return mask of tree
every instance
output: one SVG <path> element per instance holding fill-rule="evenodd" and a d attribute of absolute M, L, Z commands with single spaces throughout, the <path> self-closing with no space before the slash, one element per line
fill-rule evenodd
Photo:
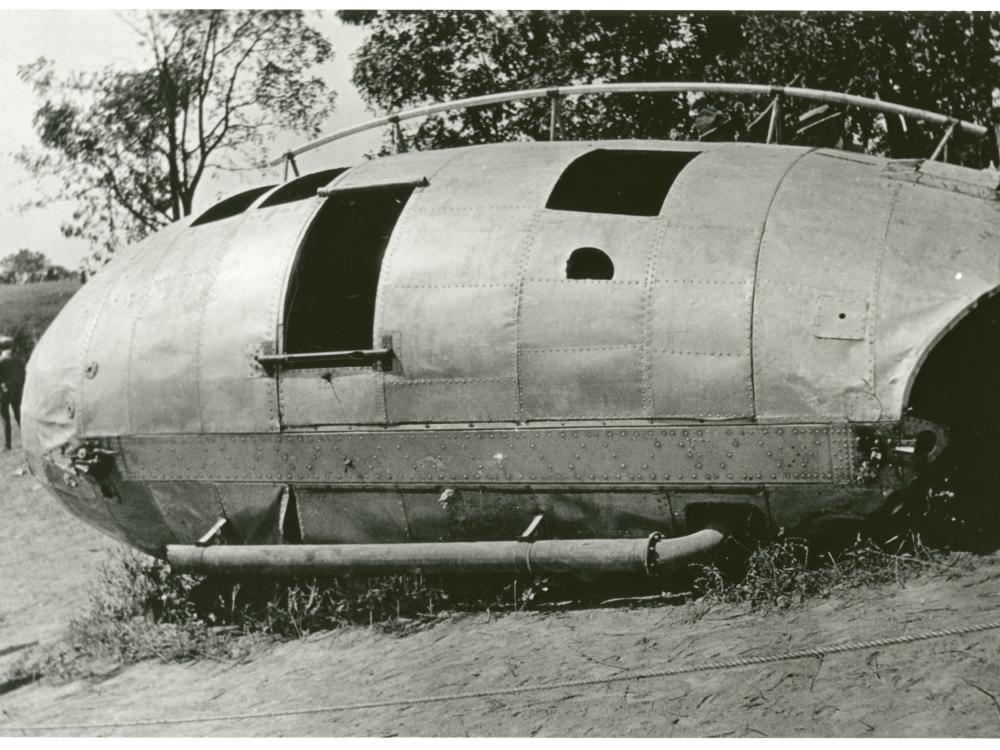
<path fill-rule="evenodd" d="M 50 274 L 56 275 L 60 272 L 70 273 L 60 266 L 53 266 L 45 255 L 39 252 L 33 252 L 25 248 L 20 248 L 17 252 L 0 259 L 0 277 L 7 283 L 30 283 L 49 279 Z"/>
<path fill-rule="evenodd" d="M 994 121 L 993 93 L 1000 78 L 998 13 L 785 13 L 745 12 L 725 13 L 382 11 L 341 11 L 342 20 L 367 27 L 369 35 L 357 53 L 354 82 L 370 105 L 388 111 L 436 100 L 473 96 L 502 90 L 599 82 L 706 80 L 797 85 L 843 91 L 942 112 L 985 123 Z M 582 97 L 563 103 L 563 138 L 695 136 L 698 113 L 717 109 L 735 121 L 745 107 L 748 117 L 768 103 L 720 96 L 657 96 Z M 547 137 L 548 105 L 545 101 L 512 104 L 429 118 L 408 135 L 418 147 L 457 145 L 492 140 Z M 860 149 L 900 156 L 929 155 L 941 129 L 932 131 L 867 112 L 843 113 L 844 135 Z M 957 160 L 983 167 L 994 153 L 991 143 L 957 143 Z M 793 132 L 809 103 L 789 102 L 784 111 L 784 132 Z"/>
<path fill-rule="evenodd" d="M 108 256 L 124 241 L 133 241 L 190 213 L 195 195 L 208 169 L 260 166 L 267 141 L 279 129 L 315 134 L 333 108 L 334 93 L 309 69 L 332 58 L 331 44 L 307 24 L 303 12 L 276 10 L 172 10 L 148 12 L 126 18 L 148 56 L 148 64 L 135 71 L 110 68 L 58 77 L 51 62 L 42 58 L 18 70 L 43 100 L 33 120 L 44 150 L 20 152 L 18 159 L 34 176 L 51 178 L 59 187 L 34 205 L 67 199 L 76 206 L 72 219 L 61 227 L 65 235 L 88 238 L 99 256 Z"/>

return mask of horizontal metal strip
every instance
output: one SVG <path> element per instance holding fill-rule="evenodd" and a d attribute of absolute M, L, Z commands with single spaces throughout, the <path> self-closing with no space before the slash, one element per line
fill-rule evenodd
<path fill-rule="evenodd" d="M 516 382 L 516 377 L 482 377 L 480 378 L 430 378 L 416 379 L 394 380 L 386 379 L 385 386 L 418 385 L 442 385 L 472 383 L 502 383 L 507 382 L 512 383 Z"/>
<path fill-rule="evenodd" d="M 610 351 L 634 349 L 639 349 L 643 348 L 643 344 L 621 344 L 619 345 L 589 346 L 569 347 L 538 347 L 521 345 L 519 348 L 521 352 L 530 353 L 572 352 L 587 351 Z"/>
<path fill-rule="evenodd" d="M 365 432 L 322 432 L 249 435 L 154 436 L 122 438 L 110 441 L 119 452 L 119 470 L 125 479 L 318 483 L 332 485 L 471 482 L 476 483 L 555 483 L 588 484 L 607 482 L 702 484 L 758 484 L 762 482 L 825 483 L 850 474 L 848 428 L 803 425 L 775 427 L 720 425 L 704 425 L 695 427 L 565 428 L 476 430 L 380 430 Z"/>
<path fill-rule="evenodd" d="M 678 355 L 691 356 L 731 357 L 749 357 L 749 351 L 735 352 L 694 351 L 680 350 L 657 349 L 652 350 L 657 353 Z"/>
<path fill-rule="evenodd" d="M 576 285 L 585 284 L 622 285 L 642 285 L 647 282 L 642 279 L 633 280 L 611 279 L 568 279 L 564 277 L 552 277 L 548 278 L 536 277 L 529 277 L 524 279 L 525 282 L 539 283 L 566 284 Z"/>

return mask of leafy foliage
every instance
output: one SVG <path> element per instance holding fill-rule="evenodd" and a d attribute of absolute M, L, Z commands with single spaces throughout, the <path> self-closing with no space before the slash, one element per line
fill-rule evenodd
<path fill-rule="evenodd" d="M 433 12 L 395 11 L 341 11 L 344 21 L 365 26 L 371 32 L 357 54 L 354 82 L 371 105 L 388 111 L 436 100 L 460 98 L 513 89 L 604 82 L 725 80 L 730 82 L 792 84 L 886 99 L 985 123 L 995 121 L 994 98 L 1000 71 L 997 44 L 1000 22 L 996 13 L 839 12 L 835 13 L 688 13 L 528 11 L 500 12 L 450 10 Z M 585 96 L 563 103 L 562 138 L 689 137 L 696 133 L 698 115 L 718 109 L 732 122 L 747 121 L 767 104 L 718 96 L 637 96 L 627 97 Z M 428 118 L 409 137 L 420 148 L 503 140 L 547 138 L 548 103 L 535 100 Z M 927 156 L 941 133 L 866 112 L 851 111 L 842 122 L 846 145 L 876 153 Z M 951 159 L 983 167 L 994 157 L 992 143 L 959 144 Z M 808 104 L 790 102 L 784 113 L 784 132 L 793 133 Z"/>
<path fill-rule="evenodd" d="M 122 242 L 135 240 L 190 213 L 193 198 L 207 170 L 259 164 L 268 139 L 277 130 L 291 130 L 314 134 L 333 108 L 334 94 L 309 69 L 332 58 L 330 42 L 307 24 L 303 12 L 278 10 L 165 10 L 131 16 L 128 20 L 140 43 L 148 51 L 149 63 L 139 70 L 104 69 L 57 77 L 53 63 L 43 58 L 20 68 L 20 75 L 42 98 L 33 122 L 44 149 L 39 152 L 23 150 L 18 159 L 33 175 L 46 178 L 58 188 L 35 205 L 66 199 L 76 206 L 72 219 L 62 227 L 64 234 L 89 240 L 99 256 L 113 252 Z"/>
<path fill-rule="evenodd" d="M 23 247 L 17 252 L 0 259 L 0 283 L 31 283 L 43 281 L 57 281 L 72 278 L 75 274 L 61 266 L 52 264 L 43 253 L 30 251 Z"/>

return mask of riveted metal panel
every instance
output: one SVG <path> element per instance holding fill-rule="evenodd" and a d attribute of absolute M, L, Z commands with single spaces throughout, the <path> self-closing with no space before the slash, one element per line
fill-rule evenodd
<path fill-rule="evenodd" d="M 397 223 L 394 232 L 395 242 L 382 268 L 381 293 L 391 299 L 401 295 L 432 295 L 437 288 L 459 285 L 475 285 L 486 287 L 515 285 L 519 260 L 517 249 L 523 243 L 523 234 L 534 213 L 534 208 L 477 206 L 455 201 L 450 205 L 431 209 L 424 206 L 424 197 L 434 191 L 437 185 L 421 191 L 413 209 L 404 212 Z"/>
<path fill-rule="evenodd" d="M 879 487 L 855 485 L 844 485 L 836 487 L 822 486 L 786 486 L 769 487 L 768 492 L 774 530 L 795 536 L 815 536 L 820 529 L 829 533 L 831 526 L 848 522 L 856 524 L 878 510 L 885 502 Z"/>
<path fill-rule="evenodd" d="M 882 178 L 876 165 L 861 164 L 814 154 L 803 157 L 789 173 L 776 194 L 761 245 L 754 306 L 753 355 L 757 417 L 765 419 L 843 418 L 850 392 L 871 392 L 875 386 L 874 342 L 872 319 L 882 267 L 882 250 L 895 196 L 901 184 L 892 184 Z M 864 341 L 815 337 L 816 297 L 821 295 L 853 297 L 868 303 L 867 335 Z"/>
<path fill-rule="evenodd" d="M 369 367 L 356 368 L 325 368 L 286 371 L 281 373 L 280 396 L 280 409 L 282 425 L 289 428 L 307 426 L 335 424 L 377 424 L 386 422 L 386 411 L 383 390 L 383 375 Z"/>
<path fill-rule="evenodd" d="M 391 491 L 332 492 L 328 489 L 313 487 L 303 487 L 295 490 L 295 501 L 303 542 L 317 544 L 327 543 L 338 544 L 363 543 L 398 543 L 411 541 L 401 494 Z"/>
<path fill-rule="evenodd" d="M 386 158 L 368 160 L 354 166 L 337 179 L 335 186 L 337 190 L 374 187 L 385 185 L 390 185 L 430 178 L 443 165 L 467 149 L 447 149 L 439 150 L 410 152 Z"/>
<path fill-rule="evenodd" d="M 790 167 L 802 154 L 801 149 L 764 149 L 735 145 L 702 154 L 682 171 L 669 194 L 663 212 L 667 220 L 661 244 L 649 269 L 652 282 L 648 335 L 649 386 L 652 417 L 746 418 L 754 415 L 751 348 L 753 294 L 758 248 L 771 199 Z"/>
<path fill-rule="evenodd" d="M 402 371 L 407 378 L 424 379 L 514 376 L 514 323 L 516 291 L 513 287 L 482 287 L 473 285 L 399 291 L 394 294 L 393 302 L 384 307 L 382 331 L 399 330 L 403 333 Z"/>
<path fill-rule="evenodd" d="M 581 419 L 601 417 L 650 416 L 645 361 L 646 302 L 650 259 L 656 251 L 662 231 L 662 222 L 654 218 L 545 211 L 540 213 L 524 247 L 518 309 L 518 372 L 521 412 L 524 419 Z M 576 247 L 595 247 L 609 254 L 616 270 L 613 280 L 566 280 L 566 260 Z"/>
<path fill-rule="evenodd" d="M 656 416 L 685 417 L 701 419 L 720 419 L 751 418 L 753 414 L 753 394 L 747 374 L 747 359 L 737 353 L 680 350 L 654 350 L 651 354 L 651 367 L 656 387 L 653 393 L 653 405 Z"/>
<path fill-rule="evenodd" d="M 156 261 L 144 276 L 139 292 L 143 300 L 132 319 L 127 390 L 129 429 L 138 433 L 173 432 L 197 432 L 201 430 L 200 355 L 200 332 L 206 295 L 213 281 L 213 271 L 240 224 L 239 216 L 188 229 Z"/>
<path fill-rule="evenodd" d="M 306 200 L 260 209 L 251 209 L 244 214 L 237 233 L 225 250 L 204 303 L 199 336 L 199 373 L 202 425 L 206 431 L 278 431 L 279 425 L 277 384 L 274 377 L 264 377 L 252 358 L 266 347 L 274 347 L 289 269 L 309 222 L 322 203 L 318 201 Z"/>
<path fill-rule="evenodd" d="M 455 155 L 436 173 L 425 195 L 426 203 L 421 205 L 421 210 L 447 209 L 455 206 L 491 208 L 537 208 L 544 205 L 552 188 L 565 167 L 576 158 L 595 147 L 591 144 L 575 142 L 557 142 L 553 143 L 505 143 L 441 152 Z"/>
<path fill-rule="evenodd" d="M 117 526 L 132 544 L 149 553 L 161 552 L 167 544 L 176 543 L 177 538 L 169 528 L 157 506 L 148 483 L 124 481 L 117 481 L 114 486 L 117 497 L 108 505 Z"/>
<path fill-rule="evenodd" d="M 916 185 L 902 185 L 888 232 L 878 307 L 877 392 L 885 419 L 896 419 L 903 413 L 907 389 L 915 376 L 915 369 L 934 342 L 981 297 L 1000 286 L 1000 203 Z"/>
<path fill-rule="evenodd" d="M 110 305 L 111 296 L 121 285 L 118 275 L 125 270 L 145 263 L 170 242 L 175 230 L 169 228 L 116 258 L 98 275 L 81 288 L 67 303 L 37 344 L 27 365 L 27 378 L 22 406 L 23 420 L 22 444 L 28 452 L 44 452 L 63 445 L 95 418 L 93 410 L 82 412 L 84 386 L 88 364 L 103 356 L 100 347 L 102 340 L 95 337 L 96 327 L 105 314 L 115 318 L 116 312 Z M 120 385 L 124 383 L 124 374 L 105 367 L 104 378 Z M 118 413 L 117 397 L 110 408 L 113 413 Z M 116 318 L 119 327 L 130 330 L 130 326 Z M 124 388 L 117 391 L 120 396 Z"/>
<path fill-rule="evenodd" d="M 402 495 L 410 536 L 415 541 L 461 541 L 514 539 L 519 536 L 538 514 L 543 516 L 540 532 L 545 538 L 581 538 L 643 536 L 656 531 L 671 533 L 674 527 L 667 493 L 634 491 L 549 492 L 518 489 L 498 491 L 478 486 L 430 492 L 408 492 Z"/>
<path fill-rule="evenodd" d="M 525 280 L 521 294 L 518 340 L 523 359 L 527 350 L 551 348 L 637 346 L 643 344 L 643 287 L 635 283 L 612 281 L 555 279 L 551 280 Z M 524 382 L 552 380 L 547 373 L 533 371 L 523 363 L 520 376 Z"/>
<path fill-rule="evenodd" d="M 800 147 L 770 146 L 766 148 L 749 144 L 719 144 L 719 148 L 707 149 L 681 172 L 671 189 L 662 214 L 670 219 L 672 227 L 710 228 L 715 227 L 759 228 L 768 208 L 776 186 L 790 166 L 806 151 Z M 698 264 L 700 243 L 681 255 L 688 261 Z"/>
<path fill-rule="evenodd" d="M 243 544 L 277 544 L 282 542 L 281 528 L 282 500 L 285 496 L 286 486 L 279 484 L 215 483 L 210 485 L 227 520 L 226 534 L 236 542 Z"/>
<path fill-rule="evenodd" d="M 213 487 L 208 484 L 192 482 L 152 482 L 148 486 L 152 499 L 166 526 L 170 529 L 178 544 L 193 544 L 211 528 L 214 522 L 224 514 Z"/>
<path fill-rule="evenodd" d="M 539 217 L 525 266 L 525 281 L 567 280 L 567 261 L 573 251 L 582 247 L 594 247 L 606 253 L 614 264 L 614 280 L 619 283 L 643 285 L 645 281 L 650 254 L 656 251 L 662 231 L 661 222 L 657 217 L 625 216 L 610 214 L 593 214 L 571 211 L 544 210 Z"/>
<path fill-rule="evenodd" d="M 387 374 L 384 385 L 384 394 L 386 409 L 393 423 L 420 423 L 474 421 L 478 422 L 513 421 L 518 417 L 516 379 L 512 377 L 497 377 L 442 379 L 405 379 Z"/>
<path fill-rule="evenodd" d="M 841 464 L 850 458 L 839 454 L 847 428 L 803 425 L 770 426 L 740 425 L 709 425 L 693 427 L 564 428 L 447 430 L 411 430 L 264 435 L 147 436 L 120 440 L 119 469 L 128 479 L 314 483 L 349 486 L 470 483 L 589 485 L 616 484 L 756 484 L 762 482 L 794 482 L 840 481 L 845 475 Z"/>
<path fill-rule="evenodd" d="M 816 298 L 816 308 L 813 331 L 816 338 L 827 338 L 851 340 L 864 340 L 869 318 L 868 303 L 864 298 L 821 295 Z"/>
<path fill-rule="evenodd" d="M 121 530 L 117 526 L 116 521 L 111 512 L 110 503 L 115 499 L 106 497 L 95 484 L 79 477 L 70 469 L 57 465 L 49 458 L 43 458 L 41 464 L 42 475 L 38 478 L 44 478 L 46 486 L 65 506 L 72 514 L 91 525 L 124 541 Z"/>
<path fill-rule="evenodd" d="M 520 385 L 522 413 L 526 419 L 569 419 L 632 418 L 648 416 L 642 376 L 643 348 L 637 345 L 616 346 L 525 348 L 520 350 Z"/>
<path fill-rule="evenodd" d="M 146 287 L 163 257 L 169 254 L 171 245 L 181 235 L 176 231 L 155 234 L 155 247 L 124 259 L 116 259 L 99 274 L 109 273 L 114 279 L 104 304 L 91 321 L 82 361 L 85 377 L 81 378 L 79 413 L 81 435 L 113 435 L 127 433 L 131 430 L 128 393 L 129 366 L 132 349 L 133 326 L 127 323 L 143 316 L 147 302 Z"/>
<path fill-rule="evenodd" d="M 661 279 L 657 280 L 653 291 L 652 313 L 654 324 L 652 330 L 652 348 L 656 351 L 695 357 L 705 355 L 741 358 L 749 376 L 749 312 L 753 294 L 753 280 L 744 278 L 738 281 L 699 279 Z"/>

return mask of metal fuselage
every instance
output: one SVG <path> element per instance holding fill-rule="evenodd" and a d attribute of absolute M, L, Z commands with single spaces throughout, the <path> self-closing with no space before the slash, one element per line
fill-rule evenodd
<path fill-rule="evenodd" d="M 764 529 L 812 533 L 827 521 L 864 518 L 916 482 L 946 447 L 953 424 L 909 409 L 913 383 L 937 343 L 1000 285 L 996 176 L 939 163 L 882 159 L 835 151 L 764 145 L 615 141 L 509 144 L 407 154 L 375 160 L 331 176 L 321 195 L 281 185 L 247 204 L 174 225 L 119 256 L 71 300 L 38 345 L 29 365 L 24 405 L 24 443 L 33 471 L 75 514 L 136 546 L 159 555 L 168 544 L 193 542 L 222 517 L 230 542 L 247 544 L 505 540 L 517 537 L 538 513 L 554 539 L 685 534 L 729 507 L 752 509 Z M 641 190 L 657 191 L 658 170 L 673 169 L 661 203 L 607 188 L 621 177 L 621 159 L 634 165 Z M 573 253 L 612 263 L 572 270 Z"/>

